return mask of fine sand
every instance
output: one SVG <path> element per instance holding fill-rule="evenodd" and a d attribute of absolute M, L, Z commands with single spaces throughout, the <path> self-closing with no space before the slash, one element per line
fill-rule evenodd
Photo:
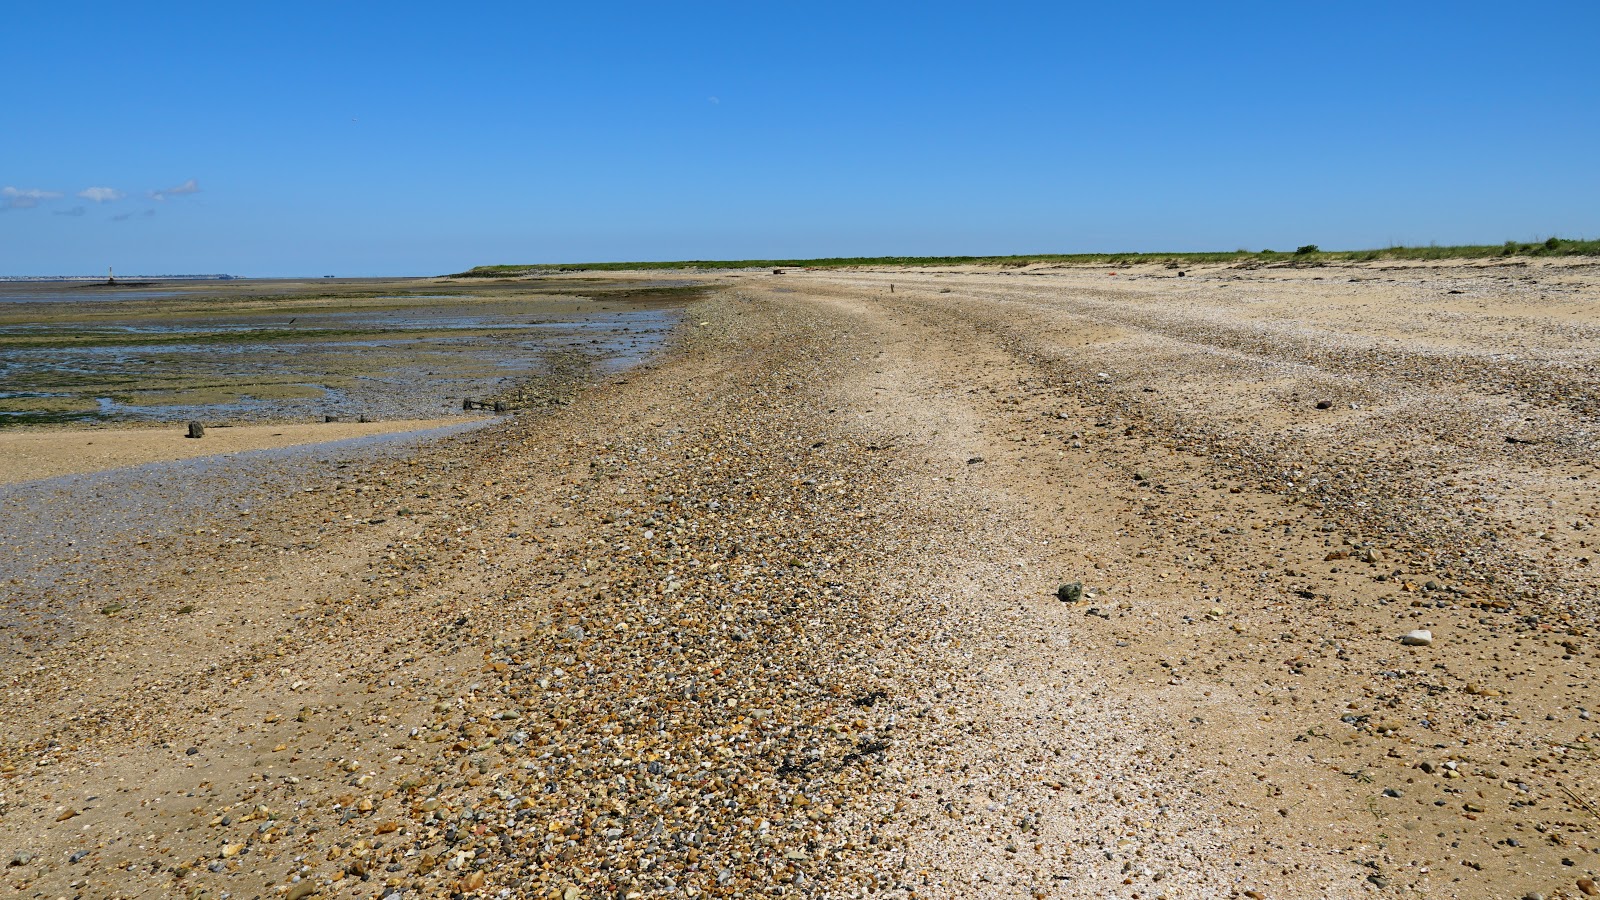
<path fill-rule="evenodd" d="M 1600 268 L 1587 260 L 1275 268 L 1049 268 L 716 273 L 659 359 L 576 392 L 570 404 L 519 415 L 370 466 L 329 467 L 280 497 L 182 524 L 181 539 L 152 538 L 137 572 L 113 554 L 100 573 L 21 596 L 7 642 L 0 772 L 0 883 L 24 897 L 695 897 L 1576 898 L 1592 894 L 1600 867 L 1595 526 L 1600 523 Z M 33 610 L 72 617 L 70 631 L 29 630 Z"/>
<path fill-rule="evenodd" d="M 111 429 L 60 429 L 0 430 L 0 485 L 65 475 L 92 472 L 156 462 L 336 441 L 379 434 L 423 430 L 474 421 L 463 416 L 445 419 L 412 420 L 363 423 L 345 422 L 263 425 L 213 426 L 206 429 L 202 438 L 188 439 L 186 425 Z"/>

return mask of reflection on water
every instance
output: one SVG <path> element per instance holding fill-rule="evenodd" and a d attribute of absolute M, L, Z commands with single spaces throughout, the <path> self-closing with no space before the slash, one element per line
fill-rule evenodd
<path fill-rule="evenodd" d="M 364 436 L 337 441 L 148 464 L 94 473 L 68 475 L 0 486 L 0 520 L 6 523 L 0 546 L 0 583 L 9 586 L 0 595 L 0 662 L 22 633 L 55 638 L 70 632 L 74 617 L 107 602 L 133 603 L 143 574 L 161 571 L 154 554 L 173 554 L 175 547 L 201 543 L 196 527 L 230 517 L 246 520 L 258 508 L 312 484 L 325 485 L 333 471 L 369 470 L 388 461 L 403 459 L 420 443 L 462 435 L 490 424 L 486 419 L 438 428 Z"/>
<path fill-rule="evenodd" d="M 630 297 L 553 297 L 547 290 L 537 297 L 484 299 L 462 294 L 368 297 L 341 307 L 323 300 L 320 306 L 273 309 L 262 299 L 231 306 L 225 301 L 209 301 L 214 314 L 195 314 L 198 294 L 186 293 L 185 313 L 163 316 L 163 305 L 135 304 L 123 309 L 97 307 L 92 315 L 56 317 L 7 302 L 48 292 L 0 291 L 0 425 L 76 421 L 267 421 L 339 417 L 425 418 L 460 409 L 462 398 L 488 398 L 545 369 L 551 353 L 582 352 L 604 373 L 625 369 L 659 348 L 680 317 L 680 305 Z M 411 306 L 362 308 L 362 302 L 405 300 Z M 70 296 L 82 286 L 57 287 L 56 292 Z"/>

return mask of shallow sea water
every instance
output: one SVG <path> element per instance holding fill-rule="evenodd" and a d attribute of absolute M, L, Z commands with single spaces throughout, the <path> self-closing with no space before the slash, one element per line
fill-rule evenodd
<path fill-rule="evenodd" d="M 551 369 L 556 358 L 578 354 L 597 375 L 627 370 L 661 348 L 682 314 L 683 303 L 607 301 L 598 297 L 591 305 L 515 307 L 516 299 L 495 298 L 473 316 L 456 309 L 333 312 L 341 327 L 393 327 L 393 332 L 347 340 L 303 341 L 287 347 L 234 341 L 213 345 L 181 343 L 181 329 L 211 331 L 237 322 L 97 322 L 95 334 L 141 333 L 133 329 L 176 328 L 177 342 L 128 346 L 77 346 L 20 350 L 0 346 L 0 400 L 50 394 L 49 379 L 61 381 L 59 390 L 94 408 L 65 422 L 200 421 L 318 420 L 324 415 L 385 419 L 435 418 L 460 410 L 462 397 L 489 397 Z M 151 590 L 167 559 L 217 545 L 213 527 L 242 529 L 263 504 L 410 456 L 425 441 L 468 440 L 484 419 L 456 426 L 151 464 L 0 486 L 0 660 L 71 637 L 84 616 Z M 181 403 L 186 384 L 231 376 L 316 386 L 319 396 L 270 400 L 245 396 Z M 169 378 L 167 403 L 139 404 L 137 392 L 100 392 L 95 384 L 152 375 Z M 0 338 L 35 325 L 0 318 Z M 0 296 L 0 315 L 15 293 Z M 130 308 L 148 319 L 149 306 Z"/>
<path fill-rule="evenodd" d="M 316 421 L 322 417 L 431 418 L 461 407 L 461 400 L 490 398 L 549 367 L 552 356 L 580 352 L 601 372 L 624 369 L 659 348 L 681 315 L 682 303 L 635 288 L 557 291 L 545 286 L 466 293 L 389 294 L 380 290 L 348 299 L 311 290 L 286 294 L 283 284 L 233 282 L 214 295 L 193 286 L 177 291 L 103 291 L 91 307 L 73 302 L 86 296 L 82 284 L 0 285 L 0 426 L 77 423 Z"/>

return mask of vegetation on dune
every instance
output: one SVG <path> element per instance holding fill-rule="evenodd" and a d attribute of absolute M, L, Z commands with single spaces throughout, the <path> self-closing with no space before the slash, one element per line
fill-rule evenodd
<path fill-rule="evenodd" d="M 1017 267 L 1035 264 L 1075 264 L 1086 265 L 1143 263 L 1170 264 L 1234 263 L 1299 265 L 1346 261 L 1469 259 L 1520 256 L 1575 256 L 1600 255 L 1600 240 L 1572 240 L 1553 237 L 1534 243 L 1507 242 L 1493 245 L 1397 246 L 1380 249 L 1323 251 L 1315 244 L 1302 245 L 1292 253 L 1269 250 L 1254 251 L 1054 254 L 995 256 L 898 257 L 852 257 L 805 259 L 646 261 L 479 266 L 451 277 L 461 278 L 493 278 L 557 272 L 702 269 L 835 268 L 866 266 L 988 265 Z"/>

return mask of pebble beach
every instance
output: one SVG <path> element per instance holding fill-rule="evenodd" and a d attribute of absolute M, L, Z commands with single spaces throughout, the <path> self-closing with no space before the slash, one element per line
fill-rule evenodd
<path fill-rule="evenodd" d="M 535 897 L 539 898 L 768 897 L 1582 897 L 1600 892 L 1600 773 L 1594 691 L 1600 379 L 1600 266 L 1581 259 L 1283 266 L 935 268 L 685 273 L 701 287 L 660 350 L 629 369 L 570 366 L 509 392 L 516 414 L 373 454 L 301 456 L 290 475 L 186 512 L 180 529 L 127 528 L 126 553 L 103 553 L 39 583 L 40 539 L 7 565 L 13 596 L 49 602 L 0 629 L 0 892 L 15 897 Z M 34 524 L 64 495 L 35 490 L 26 503 Z"/>

